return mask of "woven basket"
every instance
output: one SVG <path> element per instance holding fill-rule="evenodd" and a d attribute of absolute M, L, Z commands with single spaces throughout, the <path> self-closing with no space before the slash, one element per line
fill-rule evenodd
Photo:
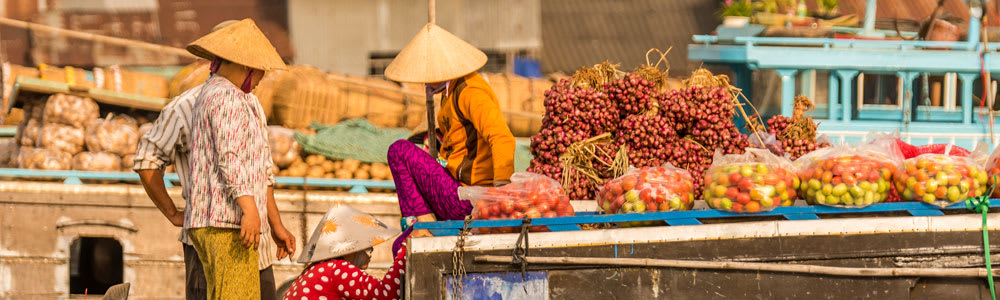
<path fill-rule="evenodd" d="M 204 66 L 207 71 L 208 61 L 202 60 L 198 60 L 185 66 L 174 75 L 170 80 L 168 86 L 168 97 L 171 98 L 175 97 L 186 91 L 182 86 L 187 78 L 193 73 Z M 207 72 L 206 75 L 207 80 Z"/>
<path fill-rule="evenodd" d="M 406 96 L 400 86 L 392 82 L 375 78 L 367 78 L 332 74 L 331 79 L 340 90 L 343 99 L 339 102 L 344 106 L 345 118 L 349 119 L 358 118 L 364 118 L 376 126 L 393 128 L 401 127 L 410 122 L 406 117 L 407 106 L 404 102 Z M 346 78 L 352 82 L 338 80 L 334 78 Z M 353 83 L 360 82 L 365 84 Z"/>
<path fill-rule="evenodd" d="M 306 128 L 313 121 L 331 124 L 336 123 L 342 119 L 344 109 L 338 102 L 340 98 L 340 90 L 328 80 L 323 72 L 309 66 L 293 66 L 278 80 L 273 96 L 273 108 L 274 120 L 279 124 L 294 129 Z"/>
<path fill-rule="evenodd" d="M 272 116 L 274 99 L 279 81 L 289 72 L 281 70 L 274 70 L 276 71 L 267 72 L 264 77 L 252 92 L 258 99 L 266 116 L 269 118 Z"/>
<path fill-rule="evenodd" d="M 497 97 L 500 108 L 505 111 L 529 113 L 540 116 L 544 114 L 544 92 L 553 85 L 550 81 L 542 79 L 534 79 L 513 75 L 495 73 L 483 75 L 488 81 Z M 505 118 L 510 129 L 515 136 L 532 136 L 540 130 L 541 124 L 541 119 L 528 117 L 523 115 L 505 114 Z"/>

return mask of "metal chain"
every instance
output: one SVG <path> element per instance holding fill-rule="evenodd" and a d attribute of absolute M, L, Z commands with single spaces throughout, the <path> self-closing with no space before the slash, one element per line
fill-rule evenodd
<path fill-rule="evenodd" d="M 453 248 L 453 252 L 452 263 L 453 261 L 452 274 L 453 287 L 451 290 L 452 299 L 462 299 L 462 295 L 464 294 L 464 280 L 466 273 L 466 269 L 464 265 L 464 249 L 467 236 L 471 235 L 470 224 L 472 220 L 471 216 L 466 216 L 464 221 L 462 230 L 459 232 L 455 247 Z"/>
<path fill-rule="evenodd" d="M 525 257 L 529 255 L 529 248 L 528 233 L 531 222 L 530 218 L 525 217 L 522 221 L 521 230 L 519 236 L 512 254 L 512 264 L 520 264 L 522 275 L 522 279 L 526 280 L 526 270 L 528 264 Z"/>

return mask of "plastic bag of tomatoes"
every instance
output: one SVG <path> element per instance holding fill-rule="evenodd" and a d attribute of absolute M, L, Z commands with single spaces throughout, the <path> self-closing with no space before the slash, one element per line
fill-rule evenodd
<path fill-rule="evenodd" d="M 851 146 L 839 146 L 815 151 L 800 158 L 795 163 L 799 169 L 799 176 L 801 183 L 799 192 L 808 203 L 822 205 L 840 207 L 864 207 L 872 204 L 885 202 L 891 195 L 893 173 L 902 159 L 902 154 L 896 144 L 890 140 L 881 140 L 870 143 Z"/>
<path fill-rule="evenodd" d="M 981 196 L 988 192 L 988 173 L 977 163 L 972 158 L 939 154 L 924 154 L 904 161 L 895 174 L 894 184 L 903 199 L 907 201 L 918 201 L 942 207 L 948 206 L 965 200 L 969 198 Z"/>
<path fill-rule="evenodd" d="M 517 172 L 512 175 L 510 184 L 500 187 L 460 187 L 458 191 L 459 199 L 470 200 L 473 204 L 472 219 L 479 220 L 519 219 L 528 218 L 532 219 L 571 216 L 575 214 L 568 197 L 564 192 L 559 182 L 543 175 L 527 172 Z M 508 228 L 479 228 L 478 233 L 510 233 L 517 232 L 519 228 L 512 227 Z M 530 231 L 549 231 L 542 226 L 533 226 Z"/>
<path fill-rule="evenodd" d="M 725 211 L 741 213 L 753 213 L 769 211 L 779 206 L 791 206 L 797 196 L 796 190 L 799 185 L 799 180 L 796 175 L 794 166 L 789 159 L 777 156 L 764 149 L 749 148 L 744 154 L 723 155 L 717 150 L 712 164 L 705 175 L 705 185 L 704 196 L 710 207 Z"/>
<path fill-rule="evenodd" d="M 659 167 L 646 167 L 639 169 L 632 169 L 620 177 L 607 181 L 599 190 L 597 200 L 599 207 L 607 214 L 632 213 L 690 210 L 693 205 L 693 181 L 690 173 L 686 170 L 674 167 L 668 163 Z"/>

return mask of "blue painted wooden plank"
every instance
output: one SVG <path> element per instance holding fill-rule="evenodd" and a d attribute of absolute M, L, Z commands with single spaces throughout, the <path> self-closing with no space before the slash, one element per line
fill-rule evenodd
<path fill-rule="evenodd" d="M 930 216 L 943 214 L 937 206 L 916 202 L 898 202 L 896 203 L 881 203 L 862 208 L 850 208 L 826 206 L 779 207 L 771 211 L 753 214 L 730 213 L 717 210 L 702 210 L 624 214 L 602 215 L 591 215 L 551 218 L 541 218 L 532 220 L 532 225 L 555 227 L 561 230 L 570 228 L 563 225 L 572 225 L 594 223 L 612 223 L 654 221 L 664 221 L 671 225 L 695 225 L 700 224 L 699 219 L 722 218 L 749 216 L 781 216 L 791 220 L 799 220 L 818 219 L 818 214 L 872 213 L 877 212 L 907 211 L 915 215 Z M 470 223 L 470 227 L 475 228 L 516 227 L 521 225 L 522 220 L 477 220 Z M 439 221 L 441 222 L 418 223 L 413 226 L 417 229 L 450 229 L 456 232 L 464 225 L 462 221 Z M 965 209 L 963 202 L 942 209 Z M 993 201 L 990 207 L 1000 207 L 1000 201 Z"/>
<path fill-rule="evenodd" d="M 914 210 L 907 210 L 907 212 L 911 214 L 913 216 L 936 216 L 945 215 L 942 211 L 934 209 L 916 209 Z"/>
<path fill-rule="evenodd" d="M 479 299 L 490 300 L 513 299 L 536 300 L 549 300 L 549 290 L 548 273 L 536 271 L 526 273 L 516 272 L 494 273 L 478 273 L 468 274 L 461 278 L 463 289 L 461 299 Z M 446 276 L 444 296 L 445 300 L 455 300 L 451 292 L 455 287 L 455 279 L 450 276 Z"/>
<path fill-rule="evenodd" d="M 666 222 L 668 225 L 673 226 L 696 225 L 700 225 L 703 224 L 697 219 L 693 218 L 683 218 L 679 219 L 667 219 Z"/>
<path fill-rule="evenodd" d="M 785 214 L 784 217 L 789 220 L 812 220 L 819 219 L 819 216 L 815 214 Z"/>

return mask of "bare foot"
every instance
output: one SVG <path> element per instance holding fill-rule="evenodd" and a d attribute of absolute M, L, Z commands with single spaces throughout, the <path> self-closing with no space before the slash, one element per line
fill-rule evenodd
<path fill-rule="evenodd" d="M 422 229 L 416 229 L 411 232 L 410 237 L 412 238 L 429 237 L 433 237 L 433 235 L 428 231 L 430 230 Z"/>

